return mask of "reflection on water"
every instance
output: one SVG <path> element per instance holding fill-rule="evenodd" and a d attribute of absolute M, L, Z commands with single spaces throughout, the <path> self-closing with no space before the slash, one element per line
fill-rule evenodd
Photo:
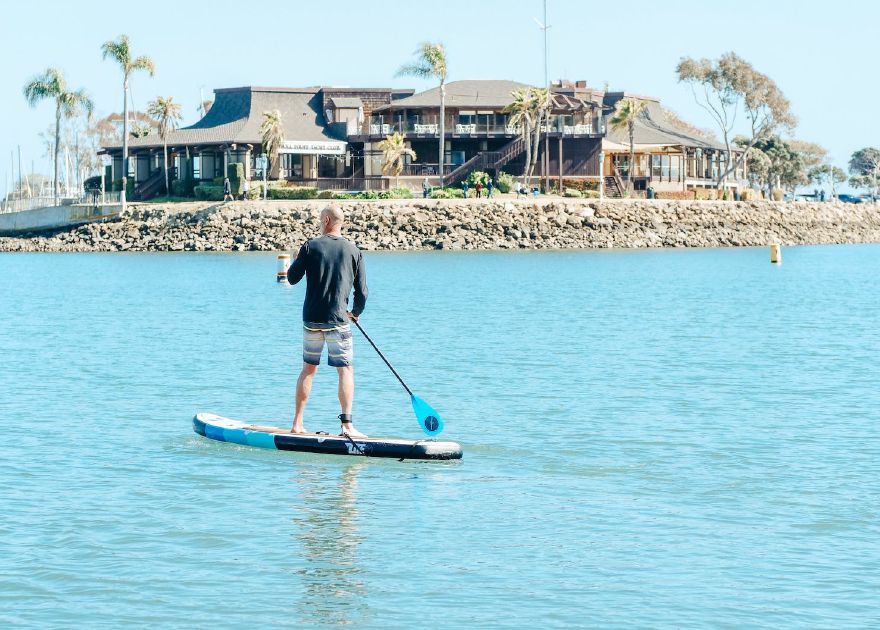
<path fill-rule="evenodd" d="M 362 541 L 362 535 L 358 527 L 360 516 L 357 506 L 358 474 L 367 462 L 359 461 L 343 467 L 316 465 L 299 467 L 291 480 L 298 490 L 299 501 L 293 509 L 293 536 L 299 541 L 303 556 L 297 572 L 301 596 L 297 598 L 298 620 L 302 623 L 343 625 L 352 623 L 365 615 L 363 603 L 366 591 L 361 568 L 357 563 L 358 549 Z"/>

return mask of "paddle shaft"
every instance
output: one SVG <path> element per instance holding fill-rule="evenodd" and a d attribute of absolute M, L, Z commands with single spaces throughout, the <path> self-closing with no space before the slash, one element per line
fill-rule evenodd
<path fill-rule="evenodd" d="M 388 367 L 410 395 L 412 398 L 413 393 L 396 370 L 362 327 L 358 321 L 354 320 L 354 323 L 363 335 L 376 351 L 380 357 Z"/>

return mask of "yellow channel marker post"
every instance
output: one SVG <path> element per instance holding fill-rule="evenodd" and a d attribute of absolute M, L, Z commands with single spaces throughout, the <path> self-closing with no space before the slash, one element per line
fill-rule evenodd
<path fill-rule="evenodd" d="M 770 245 L 770 259 L 771 263 L 777 264 L 781 264 L 781 244 L 775 243 Z"/>

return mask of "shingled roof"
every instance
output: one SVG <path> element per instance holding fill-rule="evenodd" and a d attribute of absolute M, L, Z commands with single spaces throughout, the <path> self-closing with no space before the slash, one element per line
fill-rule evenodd
<path fill-rule="evenodd" d="M 634 140 L 636 145 L 683 145 L 708 149 L 725 149 L 724 145 L 717 141 L 688 132 L 669 121 L 658 101 L 647 97 L 638 97 L 646 102 L 647 106 L 641 115 L 636 118 L 634 129 Z M 626 129 L 615 130 L 606 122 L 607 128 L 605 137 L 612 142 L 629 146 L 629 135 Z M 607 105 L 615 104 L 620 98 L 605 99 Z M 613 115 L 613 111 L 608 111 L 608 119 Z"/>
<path fill-rule="evenodd" d="M 511 92 L 518 89 L 532 87 L 526 84 L 505 80 L 463 80 L 446 83 L 446 106 L 457 108 L 485 108 L 496 109 L 505 107 L 512 102 Z M 376 110 L 377 111 L 393 109 L 430 107 L 439 107 L 440 101 L 440 92 L 439 86 L 395 101 Z"/>
<path fill-rule="evenodd" d="M 285 139 L 300 141 L 314 141 L 345 140 L 344 130 L 332 124 L 328 125 L 322 110 L 321 88 L 296 88 L 239 87 L 215 90 L 215 101 L 208 113 L 195 124 L 170 133 L 167 140 L 169 146 L 182 145 L 200 145 L 232 143 L 245 144 L 261 144 L 260 128 L 263 112 L 277 110 L 281 111 Z M 130 149 L 160 147 L 164 144 L 159 134 L 152 134 L 139 138 L 132 138 L 129 143 Z"/>

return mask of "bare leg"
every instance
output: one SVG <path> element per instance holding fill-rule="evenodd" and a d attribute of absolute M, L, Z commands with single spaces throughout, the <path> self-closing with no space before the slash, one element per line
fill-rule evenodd
<path fill-rule="evenodd" d="M 302 370 L 297 380 L 296 395 L 296 409 L 291 433 L 304 433 L 303 417 L 304 409 L 311 393 L 312 383 L 318 366 L 304 362 Z"/>
<path fill-rule="evenodd" d="M 341 409 L 341 413 L 350 416 L 352 410 L 354 394 L 354 370 L 353 366 L 337 367 L 339 379 L 338 394 Z M 342 424 L 342 432 L 354 437 L 367 437 L 355 429 L 353 423 Z"/>

